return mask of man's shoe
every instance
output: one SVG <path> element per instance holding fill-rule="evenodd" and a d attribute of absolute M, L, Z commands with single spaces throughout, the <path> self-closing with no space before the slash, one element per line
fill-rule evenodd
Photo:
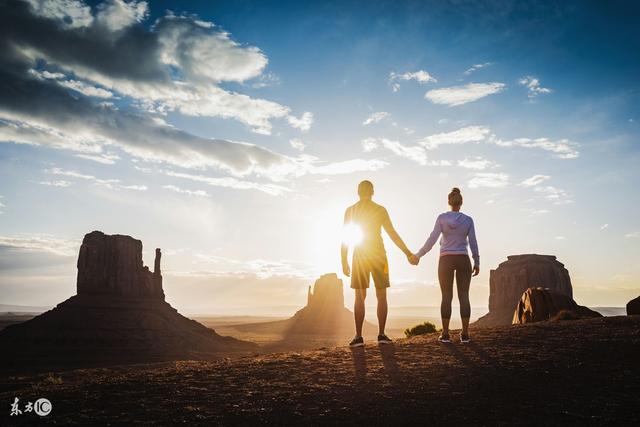
<path fill-rule="evenodd" d="M 378 344 L 392 344 L 393 342 L 389 337 L 384 334 L 379 334 L 377 340 L 378 338 Z"/>
<path fill-rule="evenodd" d="M 359 336 L 361 337 L 354 337 L 352 341 L 349 344 L 349 346 L 353 348 L 357 347 L 361 347 L 364 346 L 364 342 L 363 337 Z"/>
<path fill-rule="evenodd" d="M 460 336 L 460 342 L 463 343 L 469 343 L 471 341 L 469 336 L 467 333 L 466 335 L 461 333 Z"/>
<path fill-rule="evenodd" d="M 438 337 L 438 341 L 442 342 L 443 343 L 451 343 L 450 338 L 448 334 L 443 334 Z"/>

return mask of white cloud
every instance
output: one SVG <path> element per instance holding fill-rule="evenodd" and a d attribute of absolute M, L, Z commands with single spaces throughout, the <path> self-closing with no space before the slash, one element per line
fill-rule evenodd
<path fill-rule="evenodd" d="M 625 234 L 625 238 L 640 238 L 640 231 L 634 231 L 636 232 L 632 232 Z"/>
<path fill-rule="evenodd" d="M 512 146 L 528 148 L 537 148 L 554 153 L 558 157 L 564 159 L 574 159 L 579 157 L 578 144 L 567 139 L 562 139 L 554 141 L 544 138 L 530 139 L 532 138 L 518 138 L 511 140 L 502 140 L 492 137 L 489 142 L 505 147 L 510 147 Z"/>
<path fill-rule="evenodd" d="M 39 71 L 31 68 L 28 73 L 39 79 L 53 80 L 54 81 L 61 86 L 75 91 L 87 96 L 106 99 L 114 97 L 113 93 L 107 90 L 79 81 L 71 79 L 65 80 L 66 76 L 62 73 L 52 73 L 48 71 Z"/>
<path fill-rule="evenodd" d="M 477 157 L 474 159 L 470 159 L 466 158 L 463 160 L 458 160 L 457 164 L 460 167 L 476 170 L 484 170 L 490 167 L 494 167 L 497 165 L 492 161 L 481 157 Z"/>
<path fill-rule="evenodd" d="M 355 172 L 376 171 L 385 167 L 389 164 L 383 160 L 373 159 L 369 160 L 359 159 L 353 159 L 345 161 L 336 162 L 321 166 L 314 166 L 309 169 L 311 174 L 328 175 L 334 175 L 351 173 Z"/>
<path fill-rule="evenodd" d="M 549 210 L 545 209 L 538 209 L 540 210 L 535 210 L 531 212 L 531 215 L 534 216 L 546 214 L 550 212 Z"/>
<path fill-rule="evenodd" d="M 148 11 L 148 6 L 146 1 L 131 1 L 127 2 L 120 0 L 108 0 L 98 6 L 98 11 L 95 18 L 97 24 L 105 27 L 111 31 L 119 31 L 136 23 L 141 22 L 146 18 Z"/>
<path fill-rule="evenodd" d="M 427 156 L 424 148 L 420 146 L 406 146 L 397 141 L 394 141 L 383 138 L 376 139 L 374 138 L 367 138 L 362 141 L 362 145 L 365 152 L 371 151 L 381 146 L 387 149 L 396 155 L 416 162 L 421 165 L 427 165 Z"/>
<path fill-rule="evenodd" d="M 81 93 L 86 96 L 108 99 L 114 97 L 113 93 L 107 90 L 84 83 L 80 81 L 74 80 L 68 80 L 62 81 L 57 81 L 60 85 Z"/>
<path fill-rule="evenodd" d="M 93 21 L 93 17 L 91 13 L 91 8 L 82 1 L 78 0 L 59 0 L 55 1 L 43 0 L 27 0 L 31 7 L 33 12 L 38 16 L 58 21 L 60 25 L 66 28 L 78 28 L 90 26 Z"/>
<path fill-rule="evenodd" d="M 375 123 L 377 123 L 386 118 L 390 116 L 390 113 L 382 111 L 380 112 L 374 112 L 363 121 L 362 125 L 365 126 Z"/>
<path fill-rule="evenodd" d="M 490 131 L 489 128 L 482 126 L 468 126 L 454 131 L 435 134 L 424 138 L 417 142 L 429 150 L 436 149 L 441 145 L 450 144 L 461 144 L 471 142 L 479 142 L 485 140 Z"/>
<path fill-rule="evenodd" d="M 313 114 L 310 112 L 304 112 L 300 118 L 297 118 L 291 115 L 287 116 L 287 120 L 291 126 L 300 130 L 306 132 L 310 129 L 313 122 Z"/>
<path fill-rule="evenodd" d="M 295 149 L 300 151 L 304 151 L 306 147 L 306 144 L 301 140 L 297 138 L 294 138 L 289 140 L 290 145 Z"/>
<path fill-rule="evenodd" d="M 50 169 L 46 169 L 45 172 L 53 175 L 62 176 L 88 181 L 100 186 L 101 186 L 111 189 L 122 189 L 139 191 L 143 191 L 147 189 L 147 187 L 143 185 L 124 185 L 120 183 L 120 180 L 116 179 L 103 179 L 90 175 L 71 170 L 66 170 L 56 167 Z M 55 182 L 45 181 L 40 184 L 62 187 L 67 187 L 67 181 L 59 181 Z"/>
<path fill-rule="evenodd" d="M 145 191 L 149 188 L 147 186 L 143 185 L 123 185 L 119 188 L 130 190 L 139 191 Z"/>
<path fill-rule="evenodd" d="M 555 236 L 555 239 L 558 240 L 566 240 L 566 237 L 564 236 Z"/>
<path fill-rule="evenodd" d="M 394 72 L 389 73 L 389 82 L 391 85 L 394 92 L 397 92 L 400 88 L 399 81 L 407 81 L 414 80 L 421 84 L 425 84 L 430 82 L 434 83 L 438 81 L 426 71 L 422 70 L 419 70 L 415 72 L 398 73 Z"/>
<path fill-rule="evenodd" d="M 198 272 L 185 272 L 180 274 L 193 275 L 226 275 L 230 274 L 239 275 L 254 275 L 260 279 L 264 279 L 276 276 L 281 277 L 300 277 L 305 279 L 314 277 L 318 274 L 314 266 L 289 260 L 267 260 L 261 259 L 241 260 L 217 255 L 197 253 L 193 255 L 196 260 L 196 265 L 205 265 L 208 270 Z"/>
<path fill-rule="evenodd" d="M 0 246 L 18 250 L 23 250 L 35 252 L 47 252 L 55 255 L 71 257 L 77 255 L 80 244 L 79 241 L 66 239 L 54 238 L 49 235 L 37 234 L 32 235 L 0 236 Z"/>
<path fill-rule="evenodd" d="M 61 187 L 63 188 L 71 186 L 71 182 L 63 180 L 55 180 L 53 181 L 40 181 L 39 184 L 47 186 L 57 187 Z"/>
<path fill-rule="evenodd" d="M 425 98 L 436 104 L 441 104 L 451 106 L 457 106 L 472 102 L 493 94 L 502 92 L 505 88 L 505 84 L 496 82 L 490 83 L 471 83 L 461 86 L 454 86 L 446 88 L 436 89 L 431 90 L 425 93 Z"/>
<path fill-rule="evenodd" d="M 492 173 L 484 172 L 482 173 L 476 173 L 468 182 L 468 186 L 471 188 L 478 188 L 482 187 L 495 188 L 506 187 L 509 183 L 509 176 L 504 173 Z"/>
<path fill-rule="evenodd" d="M 104 164 L 114 164 L 115 160 L 119 159 L 119 156 L 112 154 L 103 153 L 105 154 L 92 155 L 94 154 L 76 154 L 75 157 L 81 158 L 93 161 Z"/>
<path fill-rule="evenodd" d="M 600 230 L 604 230 L 608 228 L 610 226 L 608 225 L 610 224 L 606 223 L 600 226 Z"/>
<path fill-rule="evenodd" d="M 565 190 L 552 186 L 538 186 L 534 188 L 534 192 L 535 191 L 543 194 L 546 199 L 560 205 L 563 204 L 569 204 L 573 202 L 569 194 Z"/>
<path fill-rule="evenodd" d="M 161 188 L 163 188 L 177 193 L 184 194 L 191 196 L 206 197 L 210 197 L 210 196 L 206 191 L 202 190 L 192 190 L 184 189 L 174 185 L 166 185 Z"/>
<path fill-rule="evenodd" d="M 520 186 L 529 187 L 534 187 L 545 181 L 549 180 L 551 176 L 543 175 L 535 175 L 531 177 L 524 180 L 519 184 Z"/>
<path fill-rule="evenodd" d="M 33 0 L 35 14 L 57 21 L 62 28 L 60 32 L 36 37 L 23 37 L 20 32 L 13 32 L 19 40 L 10 40 L 12 46 L 20 46 L 20 55 L 35 64 L 44 61 L 47 66 L 65 73 L 45 71 L 62 79 L 65 74 L 74 76 L 74 80 L 56 82 L 88 96 L 108 98 L 117 93 L 132 98 L 138 107 L 148 112 L 165 114 L 174 110 L 186 115 L 234 119 L 246 124 L 256 133 L 271 134 L 273 119 L 284 119 L 293 127 L 307 132 L 313 121 L 311 113 L 307 112 L 298 117 L 292 114 L 290 108 L 272 101 L 253 98 L 243 94 L 223 89 L 218 85 L 222 82 L 242 82 L 262 76 L 269 59 L 259 48 L 238 43 L 229 34 L 210 22 L 205 22 L 193 16 L 175 15 L 170 12 L 156 20 L 154 24 L 145 29 L 141 23 L 148 15 L 146 2 L 124 2 L 120 0 L 109 0 L 96 8 L 94 18 L 89 7 L 80 2 L 65 0 L 42 2 Z M 92 50 L 82 49 L 68 49 L 66 44 L 76 42 L 92 46 Z M 117 72 L 100 59 L 107 56 L 118 63 Z M 72 29 L 80 26 L 89 28 L 83 34 Z M 116 49 L 125 44 L 128 49 Z"/>
<path fill-rule="evenodd" d="M 0 200 L 0 214 L 4 213 L 3 212 L 3 209 L 7 206 Z M 3 199 L 5 197 L 0 195 L 0 199 Z"/>
<path fill-rule="evenodd" d="M 442 145 L 455 144 L 462 144 L 472 142 L 482 142 L 492 144 L 503 147 L 512 147 L 535 148 L 554 153 L 558 158 L 565 159 L 574 159 L 579 157 L 579 144 L 567 139 L 562 139 L 553 141 L 547 138 L 518 138 L 510 140 L 503 140 L 492 134 L 489 128 L 485 126 L 468 126 L 455 131 L 440 133 L 428 136 L 417 142 L 429 150 L 435 149 Z"/>
<path fill-rule="evenodd" d="M 475 64 L 473 65 L 463 73 L 466 75 L 469 75 L 475 71 L 489 66 L 493 64 L 489 62 L 487 62 L 485 63 Z"/>
<path fill-rule="evenodd" d="M 275 74 L 271 72 L 266 72 L 268 73 L 261 74 L 258 78 L 251 86 L 254 88 L 259 89 L 267 87 L 271 87 L 280 85 L 280 78 Z"/>
<path fill-rule="evenodd" d="M 531 76 L 526 76 L 519 79 L 518 83 L 528 88 L 528 95 L 529 99 L 534 98 L 540 94 L 547 94 L 552 92 L 552 90 L 541 86 L 538 78 Z"/>
<path fill-rule="evenodd" d="M 240 180 L 232 177 L 210 177 L 205 175 L 201 175 L 168 171 L 164 171 L 164 174 L 168 176 L 191 180 L 196 182 L 200 182 L 215 187 L 219 187 L 246 190 L 252 189 L 264 192 L 270 195 L 278 196 L 291 191 L 289 188 L 283 186 L 272 184 L 263 184 L 244 180 Z"/>

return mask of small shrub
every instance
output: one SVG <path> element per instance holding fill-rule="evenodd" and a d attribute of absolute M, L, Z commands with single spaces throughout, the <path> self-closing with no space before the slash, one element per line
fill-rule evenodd
<path fill-rule="evenodd" d="M 59 385 L 63 384 L 63 380 L 61 376 L 56 376 L 56 375 L 52 373 L 48 373 L 48 375 L 47 376 L 43 378 L 42 383 L 44 384 L 55 385 Z"/>
<path fill-rule="evenodd" d="M 428 322 L 424 322 L 415 326 L 411 328 L 407 328 L 404 333 L 407 338 L 414 336 L 427 334 L 431 333 L 436 332 L 436 326 L 432 323 Z"/>

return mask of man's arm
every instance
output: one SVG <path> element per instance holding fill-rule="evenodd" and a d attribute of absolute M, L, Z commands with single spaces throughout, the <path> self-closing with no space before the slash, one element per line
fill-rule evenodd
<path fill-rule="evenodd" d="M 342 264 L 343 274 L 348 277 L 350 276 L 350 267 L 348 261 L 348 245 L 343 241 L 341 245 L 341 258 Z M 343 228 L 350 220 L 350 209 L 348 208 L 345 212 L 343 224 Z"/>
<path fill-rule="evenodd" d="M 382 223 L 383 227 L 391 239 L 394 243 L 408 258 L 413 256 L 413 254 L 408 248 L 404 242 L 395 229 L 387 212 L 385 208 L 385 214 L 384 212 L 385 217 Z"/>

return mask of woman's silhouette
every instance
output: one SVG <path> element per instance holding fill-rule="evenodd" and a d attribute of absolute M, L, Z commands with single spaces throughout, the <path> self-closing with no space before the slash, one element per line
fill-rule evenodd
<path fill-rule="evenodd" d="M 451 314 L 451 304 L 453 296 L 453 282 L 455 273 L 456 283 L 462 321 L 461 342 L 470 342 L 468 329 L 470 314 L 469 288 L 472 275 L 476 276 L 479 272 L 479 256 L 473 219 L 459 211 L 463 201 L 460 190 L 454 187 L 448 195 L 448 200 L 451 210 L 439 215 L 432 232 L 423 246 L 416 255 L 419 258 L 425 255 L 433 246 L 442 233 L 442 238 L 440 242 L 440 255 L 438 267 L 438 276 L 442 294 L 441 310 L 442 324 L 442 333 L 438 340 L 442 342 L 450 342 L 449 333 L 449 326 Z M 468 246 L 470 246 L 474 262 L 473 269 L 468 254 Z"/>

